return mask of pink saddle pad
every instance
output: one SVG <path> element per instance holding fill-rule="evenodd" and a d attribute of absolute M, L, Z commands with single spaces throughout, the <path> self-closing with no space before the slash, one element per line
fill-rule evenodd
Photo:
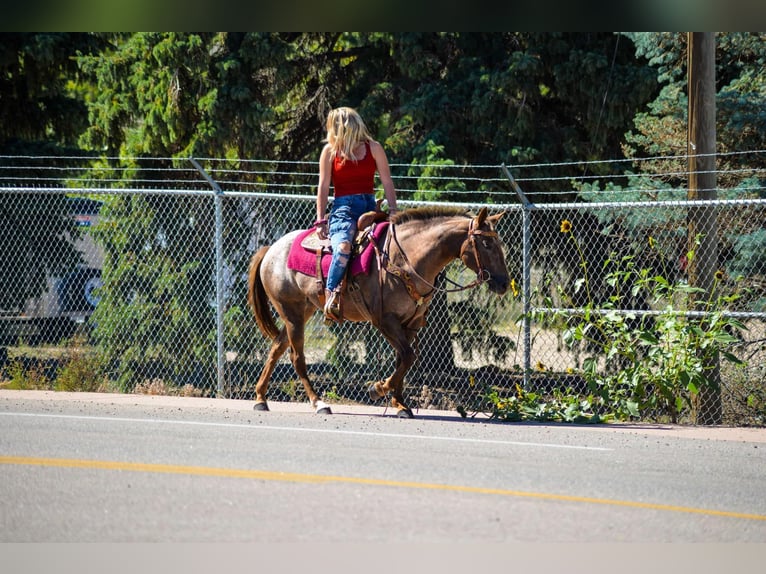
<path fill-rule="evenodd" d="M 301 232 L 294 241 L 289 252 L 287 262 L 288 268 L 313 277 L 316 277 L 316 254 L 314 250 L 304 248 L 301 244 L 306 237 L 316 230 L 312 228 Z M 368 274 L 374 260 L 374 246 L 371 241 L 365 247 L 360 255 L 352 259 L 350 270 L 351 274 L 355 276 L 363 273 Z M 377 243 L 384 234 L 389 224 L 388 222 L 377 223 L 373 230 L 372 237 L 373 241 Z M 331 256 L 328 252 L 322 258 L 322 273 L 325 278 L 329 270 Z"/>

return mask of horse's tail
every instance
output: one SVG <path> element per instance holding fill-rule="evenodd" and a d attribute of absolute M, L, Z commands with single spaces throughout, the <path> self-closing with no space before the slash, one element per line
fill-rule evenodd
<path fill-rule="evenodd" d="M 249 268 L 248 283 L 248 302 L 254 315 L 257 324 L 262 333 L 273 341 L 278 336 L 279 330 L 274 320 L 269 304 L 269 300 L 260 277 L 260 268 L 263 258 L 270 247 L 266 246 L 259 249 L 252 257 Z"/>

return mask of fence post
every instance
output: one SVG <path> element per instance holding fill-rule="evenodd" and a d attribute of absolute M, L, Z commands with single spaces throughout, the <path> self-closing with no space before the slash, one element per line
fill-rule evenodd
<path fill-rule="evenodd" d="M 224 310 L 223 275 L 223 243 L 222 239 L 223 231 L 222 203 L 223 191 L 216 181 L 212 179 L 193 157 L 190 160 L 193 165 L 208 182 L 214 190 L 215 216 L 216 283 L 216 301 L 217 363 L 217 396 L 220 398 L 224 396 L 224 324 L 223 320 Z"/>
<path fill-rule="evenodd" d="M 522 244 L 522 261 L 523 325 L 523 389 L 528 390 L 530 386 L 529 381 L 531 370 L 531 320 L 530 316 L 531 302 L 531 213 L 536 206 L 530 202 L 517 183 L 506 166 L 502 164 L 502 168 L 512 187 L 518 196 L 522 204 L 523 225 Z"/>

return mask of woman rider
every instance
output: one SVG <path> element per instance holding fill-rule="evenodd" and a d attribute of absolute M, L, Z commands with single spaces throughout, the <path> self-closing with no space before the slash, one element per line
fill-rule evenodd
<path fill-rule="evenodd" d="M 341 285 L 350 257 L 353 240 L 357 231 L 357 221 L 360 215 L 376 208 L 374 189 L 374 176 L 377 171 L 382 185 L 390 216 L 397 211 L 396 193 L 385 151 L 380 143 L 372 139 L 360 115 L 351 107 L 340 107 L 329 111 L 326 123 L 326 143 L 321 152 L 319 163 L 319 177 L 316 206 L 317 218 L 316 226 L 319 239 L 330 239 L 332 250 L 332 258 L 326 282 L 324 314 L 328 320 L 340 321 L 340 295 Z M 332 183 L 334 198 L 329 219 L 326 215 L 329 192 Z"/>

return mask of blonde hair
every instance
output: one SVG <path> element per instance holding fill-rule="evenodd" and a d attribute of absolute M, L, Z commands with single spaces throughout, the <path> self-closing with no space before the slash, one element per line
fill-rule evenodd
<path fill-rule="evenodd" d="M 327 117 L 326 127 L 327 133 L 325 140 L 330 146 L 334 156 L 339 155 L 343 160 L 350 159 L 357 161 L 354 149 L 361 143 L 373 140 L 365 124 L 361 117 L 355 109 L 348 107 L 339 107 L 330 111 Z"/>

